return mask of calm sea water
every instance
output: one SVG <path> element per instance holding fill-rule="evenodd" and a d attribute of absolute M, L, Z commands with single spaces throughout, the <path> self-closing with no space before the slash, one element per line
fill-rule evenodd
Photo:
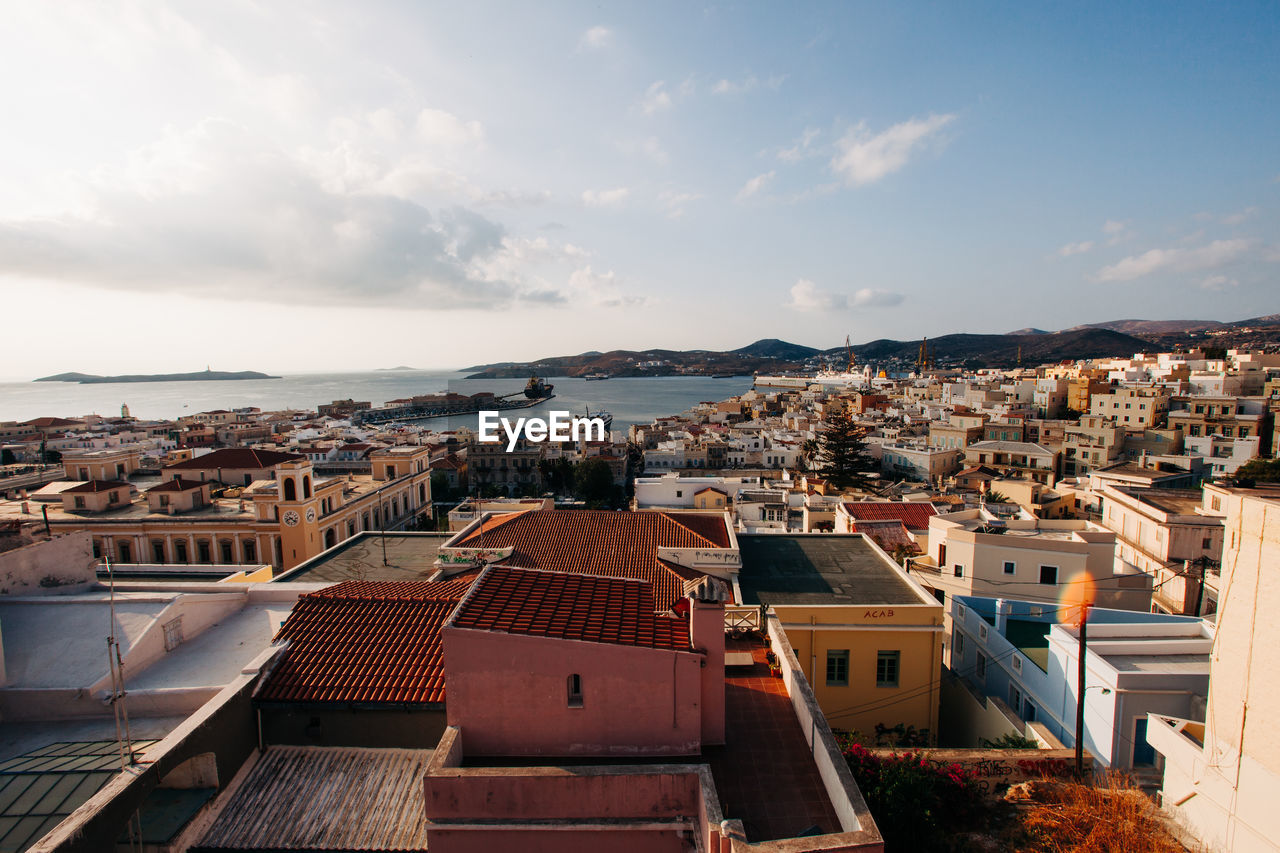
<path fill-rule="evenodd" d="M 309 408 L 338 399 L 370 400 L 375 407 L 393 399 L 448 390 L 467 393 L 485 390 L 500 394 L 522 391 L 524 379 L 464 380 L 462 373 L 419 371 L 378 371 L 357 373 L 303 374 L 265 380 L 90 384 L 43 382 L 0 383 L 0 421 L 22 421 L 44 416 L 72 417 L 85 414 L 118 415 L 122 404 L 127 404 L 132 416 L 145 419 L 166 419 L 210 409 L 255 406 L 265 410 Z M 600 382 L 560 377 L 547 380 L 555 385 L 555 398 L 514 414 L 526 417 L 551 410 L 608 410 L 614 417 L 614 430 L 680 412 L 701 401 L 718 401 L 750 389 L 752 377 L 721 378 L 691 377 L 614 378 Z M 475 424 L 475 415 L 422 422 L 434 428 L 443 429 Z"/>

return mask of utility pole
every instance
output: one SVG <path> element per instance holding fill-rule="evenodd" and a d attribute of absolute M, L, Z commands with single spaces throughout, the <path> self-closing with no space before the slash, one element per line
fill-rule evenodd
<path fill-rule="evenodd" d="M 1079 641 L 1078 652 L 1077 693 L 1075 731 L 1075 767 L 1077 779 L 1082 779 L 1084 774 L 1083 761 L 1084 720 L 1086 668 L 1088 603 L 1082 603 L 1078 632 Z"/>

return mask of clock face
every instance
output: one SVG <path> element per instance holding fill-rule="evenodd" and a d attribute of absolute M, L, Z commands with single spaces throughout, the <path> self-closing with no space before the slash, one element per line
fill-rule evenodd
<path fill-rule="evenodd" d="M 315 522 L 317 516 L 314 507 L 306 509 L 306 520 L 309 522 Z"/>
<path fill-rule="evenodd" d="M 300 516 L 295 510 L 288 510 L 282 516 L 282 520 L 285 525 L 292 527 L 298 525 L 300 521 Z"/>

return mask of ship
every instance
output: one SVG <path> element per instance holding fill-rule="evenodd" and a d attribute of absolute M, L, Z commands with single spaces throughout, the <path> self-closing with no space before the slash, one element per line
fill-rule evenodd
<path fill-rule="evenodd" d="M 586 374 L 583 378 L 587 381 L 594 381 L 607 380 L 611 378 L 610 374 L 602 372 L 595 373 Z"/>
<path fill-rule="evenodd" d="M 586 418 L 600 418 L 604 423 L 605 433 L 607 439 L 612 423 L 612 415 L 609 411 L 601 410 L 594 413 L 590 412 L 589 407 L 586 407 Z"/>
<path fill-rule="evenodd" d="M 546 383 L 539 377 L 535 374 L 529 380 L 524 390 L 524 395 L 531 400 L 537 400 L 548 399 L 553 396 L 554 385 Z"/>

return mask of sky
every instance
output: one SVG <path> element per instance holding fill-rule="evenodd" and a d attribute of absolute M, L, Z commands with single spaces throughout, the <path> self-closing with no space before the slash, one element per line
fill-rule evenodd
<path fill-rule="evenodd" d="M 1236 320 L 1280 311 L 1280 18 L 1273 3 L 741 3 L 247 2 L 5 3 L 0 38 L 0 340 L 0 378 L 22 379 L 69 370 L 103 373 L 254 369 L 289 373 L 408 365 L 431 369 L 622 348 L 732 349 L 767 336 L 823 348 L 878 339 L 1070 326 L 1123 318 Z"/>

